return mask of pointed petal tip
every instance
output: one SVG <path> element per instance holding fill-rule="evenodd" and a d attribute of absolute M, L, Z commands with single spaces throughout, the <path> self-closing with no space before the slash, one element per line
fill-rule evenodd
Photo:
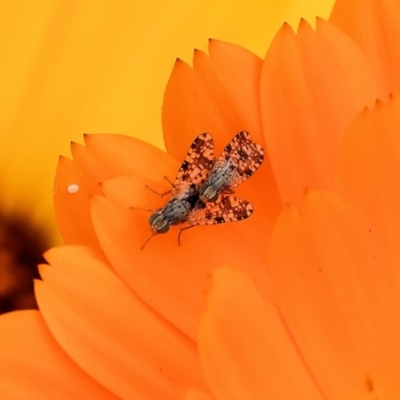
<path fill-rule="evenodd" d="M 49 265 L 47 264 L 38 264 L 37 266 L 40 277 L 43 279 L 43 273 L 44 269 Z M 48 252 L 45 252 L 43 256 L 46 256 L 44 255 Z M 35 280 L 39 280 L 37 279 L 32 280 L 35 282 Z"/>
<path fill-rule="evenodd" d="M 59 155 L 59 162 L 62 162 L 69 161 L 71 160 L 67 157 L 63 155 Z"/>
<path fill-rule="evenodd" d="M 294 29 L 292 27 L 288 22 L 284 22 L 281 28 L 278 32 L 277 34 L 279 34 L 279 32 L 290 34 L 292 34 L 294 33 Z"/>
<path fill-rule="evenodd" d="M 310 24 L 305 18 L 301 18 L 299 22 L 298 29 L 298 30 L 303 29 L 312 29 L 314 32 L 314 30 Z"/>
<path fill-rule="evenodd" d="M 73 154 L 74 149 L 80 146 L 79 143 L 78 143 L 74 141 L 70 141 L 70 149 Z"/>
<path fill-rule="evenodd" d="M 177 71 L 183 70 L 187 65 L 188 67 L 187 63 L 180 58 L 177 58 L 173 67 L 173 69 L 172 73 L 176 72 Z"/>
<path fill-rule="evenodd" d="M 40 286 L 44 282 L 40 279 L 33 279 L 33 283 L 35 291 L 35 298 L 36 296 L 36 288 Z M 39 269 L 39 274 L 41 275 L 42 271 L 43 273 L 44 268 L 40 268 L 42 269 Z"/>
<path fill-rule="evenodd" d="M 54 248 L 52 248 L 48 250 L 43 253 L 43 258 L 47 261 L 48 261 L 48 257 L 51 252 L 52 252 Z M 40 266 L 39 264 L 38 269 Z"/>

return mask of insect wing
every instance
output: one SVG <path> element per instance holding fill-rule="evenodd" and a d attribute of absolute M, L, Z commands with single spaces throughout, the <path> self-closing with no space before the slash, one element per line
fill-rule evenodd
<path fill-rule="evenodd" d="M 190 213 L 187 222 L 190 225 L 211 225 L 229 222 L 241 221 L 251 216 L 253 212 L 253 206 L 246 200 L 226 195 L 222 195 L 214 202 L 208 202 Z"/>
<path fill-rule="evenodd" d="M 256 143 L 251 143 L 242 147 L 237 151 L 233 154 L 234 162 L 236 162 L 236 170 L 234 175 L 230 183 L 230 188 L 234 188 L 248 179 L 254 174 L 261 165 L 264 159 L 264 150 L 262 146 Z"/>
<path fill-rule="evenodd" d="M 235 136 L 227 146 L 225 147 L 220 156 L 219 159 L 223 159 L 228 160 L 231 156 L 232 153 L 236 152 L 242 147 L 251 143 L 252 141 L 250 133 L 245 131 L 242 131 L 235 135 Z"/>
<path fill-rule="evenodd" d="M 243 131 L 237 134 L 225 148 L 218 159 L 214 163 L 206 183 L 200 187 L 200 197 L 202 202 L 214 201 L 219 194 L 233 193 L 232 189 L 250 178 L 261 165 L 264 158 L 264 151 L 261 145 L 256 143 L 252 143 L 250 133 Z"/>
<path fill-rule="evenodd" d="M 206 180 L 212 166 L 214 158 L 214 152 L 213 139 L 211 135 L 207 133 L 205 133 L 198 136 L 192 143 L 175 179 L 173 194 L 183 190 L 181 188 L 191 184 L 198 186 Z"/>

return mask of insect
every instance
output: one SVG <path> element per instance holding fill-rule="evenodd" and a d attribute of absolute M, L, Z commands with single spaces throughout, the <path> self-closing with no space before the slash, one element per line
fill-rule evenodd
<path fill-rule="evenodd" d="M 257 169 L 261 166 L 264 158 L 264 151 L 261 145 L 252 142 L 250 134 L 246 130 L 238 133 L 224 149 L 219 158 L 214 161 L 210 174 L 204 183 L 200 185 L 199 192 L 199 198 L 204 203 L 216 201 L 220 194 L 235 193 L 231 190 L 252 176 Z"/>
<path fill-rule="evenodd" d="M 232 189 L 250 177 L 259 167 L 263 161 L 264 151 L 260 145 L 252 143 L 249 132 L 239 132 L 225 148 L 220 157 L 216 160 L 214 156 L 213 138 L 209 134 L 205 133 L 197 137 L 193 142 L 179 170 L 171 191 L 171 197 L 163 206 L 152 213 L 149 218 L 150 227 L 152 234 L 143 245 L 142 249 L 154 235 L 167 233 L 171 226 L 186 224 L 187 226 L 179 229 L 178 242 L 180 246 L 180 237 L 183 231 L 198 225 L 211 225 L 242 220 L 248 218 L 253 212 L 253 207 L 248 201 L 231 196 L 225 194 L 234 193 Z"/>
<path fill-rule="evenodd" d="M 150 227 L 152 234 L 142 246 L 142 250 L 152 236 L 165 233 L 169 231 L 171 225 L 178 225 L 184 223 L 187 219 L 190 213 L 199 201 L 199 188 L 201 184 L 205 182 L 214 161 L 214 152 L 213 139 L 209 133 L 200 134 L 193 142 L 176 176 L 171 193 L 170 199 L 165 203 L 163 207 L 156 210 L 150 215 L 149 220 Z"/>

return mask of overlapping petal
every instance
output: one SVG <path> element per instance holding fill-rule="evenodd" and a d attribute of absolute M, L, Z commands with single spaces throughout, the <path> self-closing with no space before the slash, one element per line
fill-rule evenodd
<path fill-rule="evenodd" d="M 246 243 L 232 228 L 220 226 L 213 229 L 208 226 L 198 227 L 183 233 L 181 247 L 177 242 L 177 231 L 155 237 L 141 250 L 142 245 L 151 234 L 148 227 L 148 213 L 130 208 L 130 193 L 141 191 L 145 196 L 155 196 L 142 186 L 142 181 L 129 178 L 116 178 L 115 180 L 104 182 L 106 197 L 96 196 L 92 203 L 92 217 L 96 233 L 102 248 L 113 267 L 124 280 L 142 299 L 189 336 L 195 339 L 197 323 L 204 302 L 204 293 L 209 287 L 209 275 L 211 271 L 228 260 L 234 265 L 247 265 L 251 272 L 257 276 L 261 290 L 271 295 L 268 277 L 263 263 L 251 249 L 246 247 Z M 123 183 L 125 198 L 117 200 L 121 192 L 119 188 Z"/>
<path fill-rule="evenodd" d="M 256 55 L 240 47 L 214 40 L 209 43 L 209 56 L 197 51 L 194 56 L 193 69 L 181 61 L 177 62 L 169 80 L 164 97 L 163 110 L 163 127 L 167 150 L 178 159 L 183 159 L 193 138 L 200 133 L 208 131 L 215 139 L 215 155 L 219 155 L 223 148 L 234 136 L 237 132 L 245 130 L 251 133 L 253 140 L 265 146 L 262 131 L 259 96 L 260 78 L 262 62 Z M 239 197 L 243 197 L 252 203 L 255 209 L 254 217 L 246 223 L 246 235 L 256 247 L 256 250 L 266 262 L 265 245 L 269 240 L 272 225 L 281 209 L 275 181 L 267 158 L 260 169 L 251 180 L 235 190 Z M 264 226 L 261 231 L 259 221 L 263 221 Z"/>
<path fill-rule="evenodd" d="M 52 250 L 45 255 L 51 266 L 42 266 L 40 271 L 43 281 L 36 282 L 36 294 L 41 312 L 51 332 L 67 354 L 86 372 L 120 398 L 156 398 L 171 399 L 179 397 L 188 385 L 204 388 L 197 357 L 195 344 L 161 316 L 152 310 L 127 288 L 109 267 L 100 253 L 85 247 L 65 247 Z"/>
<path fill-rule="evenodd" d="M 400 300 L 400 272 L 398 268 L 400 261 L 400 249 L 398 245 L 398 240 L 400 233 L 400 215 L 399 211 L 400 187 L 396 184 L 400 178 L 400 96 L 394 96 L 388 104 L 379 101 L 372 111 L 366 110 L 357 118 L 351 126 L 342 144 L 338 166 L 336 191 L 351 202 L 358 211 L 368 216 L 367 223 L 368 234 L 370 242 L 374 244 L 373 253 L 374 261 L 377 265 L 377 272 L 382 282 L 382 290 L 394 297 L 396 305 Z M 387 305 L 387 311 L 391 314 L 391 306 Z"/>
<path fill-rule="evenodd" d="M 229 268 L 218 269 L 213 275 L 214 282 L 199 329 L 199 349 L 205 375 L 216 399 L 298 398 L 363 399 L 374 398 L 397 399 L 400 394 L 398 379 L 400 353 L 398 342 L 400 335 L 400 283 L 398 278 L 399 252 L 396 240 L 399 228 L 398 189 L 393 183 L 400 173 L 398 154 L 400 150 L 400 98 L 394 96 L 388 103 L 378 102 L 372 111 L 366 110 L 359 115 L 346 134 L 340 150 L 336 192 L 309 191 L 304 197 L 298 210 L 292 206 L 285 209 L 277 221 L 272 237 L 269 268 L 276 297 L 276 307 L 260 296 L 251 278 L 242 271 Z"/>
<path fill-rule="evenodd" d="M 136 175 L 154 179 L 164 175 L 174 174 L 177 169 L 177 164 L 175 160 L 167 155 L 163 151 L 140 140 L 121 135 L 103 135 L 85 135 L 86 147 L 73 143 L 72 147 L 73 161 L 64 158 L 60 158 L 55 179 L 53 192 L 55 211 L 60 231 L 66 244 L 85 244 L 89 246 L 99 246 L 91 221 L 89 204 L 91 195 L 103 193 L 99 185 L 104 180 L 123 175 Z M 73 184 L 78 185 L 80 190 L 76 193 L 69 193 L 68 187 Z"/>
<path fill-rule="evenodd" d="M 261 78 L 261 103 L 263 130 L 272 168 L 283 204 L 298 205 L 306 188 L 333 190 L 335 168 L 340 142 L 349 124 L 365 106 L 372 106 L 377 98 L 387 98 L 387 93 L 379 83 L 370 64 L 365 56 L 353 41 L 327 21 L 318 18 L 316 32 L 304 20 L 300 23 L 297 36 L 288 25 L 284 25 L 273 41 L 265 58 Z"/>
<path fill-rule="evenodd" d="M 3 315 L 0 319 L 0 374 L 1 378 L 0 395 L 1 399 L 21 399 L 25 398 L 46 400 L 79 398 L 89 400 L 95 398 L 107 400 L 117 400 L 118 397 L 114 395 L 75 364 L 64 352 L 49 331 L 40 312 L 36 311 L 21 311 Z"/>
<path fill-rule="evenodd" d="M 244 130 L 251 132 L 254 139 L 260 141 L 262 137 L 259 104 L 259 80 L 262 64 L 262 60 L 254 54 L 241 47 L 218 41 L 211 40 L 209 44 L 209 56 L 199 51 L 194 52 L 193 69 L 179 59 L 175 65 L 165 91 L 163 106 L 163 129 L 167 151 L 178 159 L 183 159 L 188 147 L 195 136 L 202 132 L 207 132 L 218 137 L 220 141 L 216 143 L 216 153 L 218 154 L 235 133 Z"/>
<path fill-rule="evenodd" d="M 338 0 L 334 5 L 330 19 L 331 22 L 349 35 L 360 47 L 374 68 L 377 76 L 382 85 L 388 93 L 400 93 L 400 75 L 398 66 L 400 63 L 400 27 L 398 23 L 400 16 L 400 3 L 396 0 L 380 0 L 379 2 L 372 0 L 355 0 L 351 1 L 343 0 Z"/>
<path fill-rule="evenodd" d="M 398 317 L 400 310 L 400 289 L 397 267 L 399 263 L 398 251 L 394 250 L 398 227 L 395 222 L 399 219 L 397 195 L 388 180 L 381 177 L 400 174 L 397 149 L 400 138 L 400 127 L 398 118 L 399 100 L 397 99 L 388 105 L 378 104 L 372 112 L 364 112 L 348 132 L 339 156 L 338 194 L 332 193 L 311 192 L 305 196 L 299 211 L 289 207 L 279 218 L 272 239 L 270 257 L 270 272 L 278 302 L 287 323 L 313 374 L 328 397 L 335 399 L 369 398 L 372 394 L 379 398 L 397 399 L 400 393 L 400 387 L 396 378 L 399 370 L 400 350 L 398 344 L 400 325 Z"/>
<path fill-rule="evenodd" d="M 213 275 L 214 287 L 208 295 L 206 309 L 200 323 L 199 332 L 199 350 L 204 372 L 210 386 L 218 399 L 246 400 L 280 399 L 310 399 L 320 400 L 324 398 L 298 351 L 297 346 L 283 324 L 279 310 L 267 300 L 261 297 L 251 277 L 242 271 L 229 268 L 220 268 Z"/>

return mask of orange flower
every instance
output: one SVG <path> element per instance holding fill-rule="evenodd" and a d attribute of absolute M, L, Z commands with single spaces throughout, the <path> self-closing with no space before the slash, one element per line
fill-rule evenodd
<path fill-rule="evenodd" d="M 399 92 L 394 61 L 400 52 L 398 41 L 390 41 L 392 25 L 387 20 L 399 20 L 400 8 L 394 0 L 381 3 L 369 0 L 368 7 L 354 0 L 348 18 L 338 1 L 331 22 L 318 19 L 315 32 L 303 20 L 296 35 L 288 25 L 282 26 L 263 61 L 243 48 L 217 41 L 210 41 L 209 56 L 196 51 L 193 70 L 178 60 L 166 89 L 163 110 L 163 124 L 168 154 L 139 140 L 119 135 L 87 135 L 84 146 L 72 144 L 72 160 L 60 158 L 54 190 L 57 221 L 67 246 L 51 250 L 45 255 L 50 265 L 41 266 L 42 281 L 36 282 L 36 294 L 40 312 L 11 313 L 0 318 L 1 396 L 64 398 L 223 399 L 396 399 L 400 396 L 399 293 L 397 234 L 399 223 L 397 178 L 400 173 L 400 98 L 388 94 Z M 180 247 L 173 232 L 153 238 L 144 250 L 139 249 L 149 234 L 146 209 L 159 207 L 163 202 L 144 185 L 160 192 L 170 189 L 163 177 L 173 178 L 194 136 L 206 130 L 214 135 L 217 154 L 239 130 L 249 130 L 256 142 L 263 143 L 269 157 L 258 173 L 236 191 L 255 206 L 255 214 L 245 222 L 197 228 L 184 233 Z M 373 8 L 374 12 L 361 21 L 356 16 Z M 33 335 L 33 347 L 26 342 L 26 331 Z M 381 63 L 371 61 L 377 52 L 384 58 Z M 372 40 L 359 40 L 369 33 Z"/>

